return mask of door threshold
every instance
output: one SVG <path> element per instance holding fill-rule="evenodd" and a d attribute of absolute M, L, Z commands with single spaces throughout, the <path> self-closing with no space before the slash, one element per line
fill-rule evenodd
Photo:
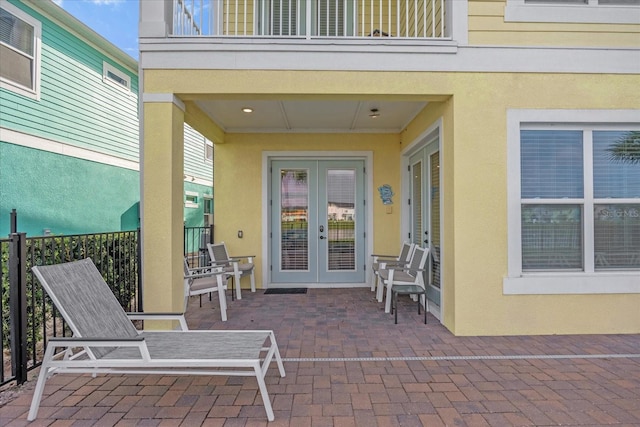
<path fill-rule="evenodd" d="M 369 283 L 362 282 L 360 283 L 270 283 L 266 285 L 263 289 L 274 288 L 299 288 L 301 287 L 317 289 L 322 288 L 353 288 L 370 287 Z"/>

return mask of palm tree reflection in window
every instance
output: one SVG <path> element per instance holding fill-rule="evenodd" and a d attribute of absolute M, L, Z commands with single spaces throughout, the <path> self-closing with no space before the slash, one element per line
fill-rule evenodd
<path fill-rule="evenodd" d="M 630 131 L 610 146 L 607 150 L 610 156 L 610 160 L 623 163 L 632 164 L 640 164 L 640 131 Z"/>

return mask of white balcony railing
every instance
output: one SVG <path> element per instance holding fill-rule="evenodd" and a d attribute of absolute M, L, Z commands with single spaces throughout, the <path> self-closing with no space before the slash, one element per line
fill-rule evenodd
<path fill-rule="evenodd" d="M 172 36 L 208 36 L 296 38 L 323 38 L 392 37 L 410 39 L 446 39 L 450 38 L 447 22 L 449 13 L 447 7 L 452 0 L 173 0 L 173 25 Z"/>

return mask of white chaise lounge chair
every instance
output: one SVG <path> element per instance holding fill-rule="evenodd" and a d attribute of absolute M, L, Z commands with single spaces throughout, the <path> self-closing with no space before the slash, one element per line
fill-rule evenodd
<path fill-rule="evenodd" d="M 47 378 L 54 373 L 112 373 L 252 376 L 256 377 L 268 420 L 275 420 L 264 378 L 271 362 L 275 359 L 281 376 L 286 376 L 273 331 L 189 331 L 183 314 L 167 314 L 125 313 L 91 260 L 84 260 L 49 266 L 32 267 L 34 273 L 73 332 L 73 338 L 49 338 L 27 420 L 35 420 Z M 171 319 L 179 321 L 182 331 L 138 331 L 130 320 Z M 83 350 L 72 353 L 74 348 Z"/>

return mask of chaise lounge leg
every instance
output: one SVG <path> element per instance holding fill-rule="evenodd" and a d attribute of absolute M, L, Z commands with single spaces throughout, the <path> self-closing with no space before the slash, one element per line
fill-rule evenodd
<path fill-rule="evenodd" d="M 262 370 L 258 362 L 254 367 L 255 372 L 258 385 L 268 419 L 270 421 L 274 421 L 275 418 L 264 379 Z"/>
<path fill-rule="evenodd" d="M 27 418 L 28 421 L 32 421 L 36 419 L 42 397 L 49 369 L 49 362 L 53 357 L 55 346 L 49 345 L 46 350 L 40 369 L 40 371 L 35 388 L 29 412 Z"/>

